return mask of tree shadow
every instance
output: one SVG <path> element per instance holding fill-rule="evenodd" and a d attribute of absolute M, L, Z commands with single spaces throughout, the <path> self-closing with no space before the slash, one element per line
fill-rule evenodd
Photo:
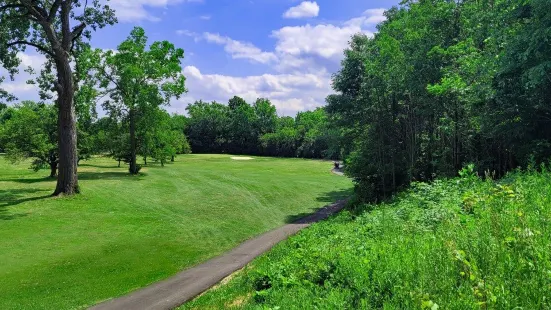
<path fill-rule="evenodd" d="M 32 184 L 46 182 L 53 181 L 57 180 L 55 178 L 47 177 L 40 177 L 38 178 L 20 178 L 4 179 L 0 179 L 0 182 L 13 182 L 23 184 Z"/>
<path fill-rule="evenodd" d="M 139 181 L 137 180 L 142 180 L 142 177 L 147 175 L 144 173 L 140 173 L 137 175 L 132 175 L 126 171 L 120 171 L 118 172 L 80 172 L 78 175 L 79 180 L 134 180 Z"/>
<path fill-rule="evenodd" d="M 324 207 L 312 208 L 310 212 L 305 212 L 297 214 L 291 215 L 286 216 L 285 223 L 290 224 L 306 224 L 313 223 L 326 218 L 330 216 L 337 209 L 339 210 L 343 208 L 346 203 L 348 199 L 353 193 L 353 189 L 343 189 L 326 193 L 316 198 L 316 201 L 327 203 Z"/>
<path fill-rule="evenodd" d="M 27 214 L 21 213 L 17 214 L 9 213 L 8 208 L 27 202 L 34 201 L 42 200 L 51 197 L 51 194 L 31 197 L 27 197 L 28 195 L 35 194 L 41 192 L 45 192 L 45 190 L 31 189 L 9 189 L 7 190 L 0 190 L 0 220 L 11 220 L 27 216 Z"/>
<path fill-rule="evenodd" d="M 330 203 L 349 197 L 353 194 L 353 189 L 351 188 L 349 189 L 342 189 L 328 192 L 321 195 L 316 198 L 316 201 Z"/>
<path fill-rule="evenodd" d="M 121 167 L 120 168 L 117 164 L 111 165 L 103 165 L 93 164 L 83 163 L 78 165 L 79 169 L 81 167 L 86 167 L 102 169 L 124 169 L 125 167 L 121 165 Z"/>
<path fill-rule="evenodd" d="M 145 173 L 140 173 L 136 176 L 132 176 L 126 171 L 120 171 L 116 172 L 78 172 L 78 180 L 104 180 L 123 179 L 127 180 L 130 179 L 137 180 L 141 180 L 143 176 L 148 175 Z M 55 181 L 55 178 L 45 177 L 41 177 L 37 178 L 20 178 L 4 179 L 0 179 L 0 182 L 11 182 L 23 184 L 33 184 L 38 183 Z"/>

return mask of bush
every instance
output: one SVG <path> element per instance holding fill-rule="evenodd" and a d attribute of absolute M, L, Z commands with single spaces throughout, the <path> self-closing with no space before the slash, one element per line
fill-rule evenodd
<path fill-rule="evenodd" d="M 235 294 L 254 295 L 240 307 L 256 309 L 415 309 L 551 309 L 551 253 L 548 248 L 551 240 L 551 173 L 544 167 L 541 173 L 535 171 L 515 172 L 497 183 L 490 179 L 483 180 L 477 177 L 473 167 L 466 167 L 459 178 L 423 183 L 414 183 L 410 189 L 399 194 L 386 203 L 357 206 L 354 213 L 346 211 L 325 222 L 319 223 L 291 238 L 254 262 L 253 266 L 228 284 L 191 303 L 185 307 L 225 307 L 224 301 L 235 299 Z"/>

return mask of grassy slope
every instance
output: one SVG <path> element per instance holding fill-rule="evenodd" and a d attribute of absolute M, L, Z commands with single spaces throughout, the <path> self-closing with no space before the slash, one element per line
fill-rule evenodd
<path fill-rule="evenodd" d="M 438 181 L 432 185 L 418 184 L 411 190 L 400 195 L 390 202 L 375 206 L 364 206 L 358 216 L 345 212 L 325 222 L 319 223 L 275 247 L 272 251 L 256 260 L 226 285 L 211 291 L 186 305 L 181 309 L 219 309 L 234 308 L 257 309 L 539 309 L 551 309 L 551 171 L 542 173 L 528 172 L 513 174 L 498 183 L 481 181 L 472 176 L 446 181 Z"/>
<path fill-rule="evenodd" d="M 48 171 L 33 173 L 26 164 L 11 166 L 0 156 L 0 309 L 65 309 L 80 308 L 146 285 L 229 249 L 246 239 L 283 224 L 298 215 L 309 212 L 349 193 L 352 184 L 347 179 L 329 174 L 330 163 L 310 160 L 257 158 L 251 161 L 235 161 L 224 155 L 188 155 L 177 158 L 177 162 L 164 168 L 154 166 L 143 168 L 141 177 L 131 177 L 126 174 L 126 168 L 117 168 L 115 163 L 108 159 L 96 159 L 84 163 L 79 169 L 83 194 L 73 198 L 48 198 L 56 183 L 43 177 Z"/>

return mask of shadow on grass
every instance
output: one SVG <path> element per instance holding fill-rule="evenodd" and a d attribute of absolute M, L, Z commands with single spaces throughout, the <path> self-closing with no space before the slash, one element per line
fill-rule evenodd
<path fill-rule="evenodd" d="M 78 180 L 114 180 L 118 179 L 123 180 L 130 180 L 128 179 L 137 180 L 141 180 L 143 176 L 145 176 L 148 174 L 142 173 L 136 176 L 131 176 L 128 172 L 124 171 L 118 172 L 78 172 Z M 56 180 L 55 178 L 45 177 L 41 177 L 39 178 L 20 178 L 4 179 L 0 179 L 0 182 L 13 182 L 23 184 L 32 184 L 46 182 L 51 182 Z"/>
<path fill-rule="evenodd" d="M 338 201 L 343 200 L 350 197 L 353 193 L 353 189 L 348 189 L 346 190 L 342 190 L 332 191 L 324 194 L 316 198 L 317 201 L 327 203 L 323 206 L 318 208 L 312 208 L 310 212 L 305 212 L 293 215 L 288 215 L 285 219 L 285 223 L 290 224 L 304 224 L 316 222 L 321 215 L 323 218 L 323 209 L 327 206 Z"/>
<path fill-rule="evenodd" d="M 344 189 L 333 191 L 326 193 L 323 194 L 316 198 L 317 201 L 321 202 L 332 203 L 339 200 L 344 199 L 351 196 L 353 193 L 353 189 L 349 188 L 351 189 Z"/>
<path fill-rule="evenodd" d="M 141 173 L 138 175 L 134 176 L 125 171 L 121 171 L 119 172 L 80 172 L 78 175 L 79 180 L 142 180 L 141 176 L 142 177 L 146 175 L 145 173 Z"/>
<path fill-rule="evenodd" d="M 42 200 L 51 197 L 50 194 L 38 196 L 30 197 L 26 197 L 31 194 L 35 194 L 41 192 L 45 192 L 44 190 L 32 189 L 10 189 L 8 190 L 0 190 L 0 220 L 11 220 L 22 217 L 26 216 L 26 214 L 13 214 L 8 212 L 8 208 L 26 202 Z"/>
<path fill-rule="evenodd" d="M 92 164 L 82 163 L 77 167 L 86 167 L 102 169 L 121 169 L 125 168 L 122 164 L 120 168 L 117 164 L 113 165 L 102 165 Z"/>

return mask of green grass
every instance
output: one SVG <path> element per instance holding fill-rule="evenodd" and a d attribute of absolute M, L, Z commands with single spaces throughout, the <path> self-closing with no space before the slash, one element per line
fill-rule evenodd
<path fill-rule="evenodd" d="M 437 181 L 429 185 L 420 183 L 386 203 L 375 205 L 365 205 L 354 211 L 346 211 L 327 221 L 316 224 L 277 246 L 270 252 L 254 261 L 227 284 L 212 290 L 180 309 L 225 309 L 232 308 L 255 309 L 454 309 L 551 309 L 551 172 L 544 168 L 542 172 L 515 172 L 499 182 L 480 180 L 466 170 L 462 178 Z"/>
<path fill-rule="evenodd" d="M 117 168 L 115 161 L 105 158 L 98 158 L 82 163 L 79 171 L 82 194 L 69 198 L 49 198 L 55 186 L 55 181 L 45 178 L 47 171 L 34 172 L 28 169 L 28 164 L 12 165 L 0 156 L 0 309 L 74 309 L 83 308 L 109 298 L 118 296 L 174 274 L 181 270 L 228 250 L 247 239 L 286 223 L 342 197 L 350 195 L 352 184 L 348 179 L 330 174 L 331 162 L 296 159 L 257 158 L 249 161 L 234 161 L 227 155 L 188 155 L 178 157 L 176 162 L 163 168 L 155 165 L 143 168 L 141 176 L 133 177 L 126 173 L 127 167 Z"/>

